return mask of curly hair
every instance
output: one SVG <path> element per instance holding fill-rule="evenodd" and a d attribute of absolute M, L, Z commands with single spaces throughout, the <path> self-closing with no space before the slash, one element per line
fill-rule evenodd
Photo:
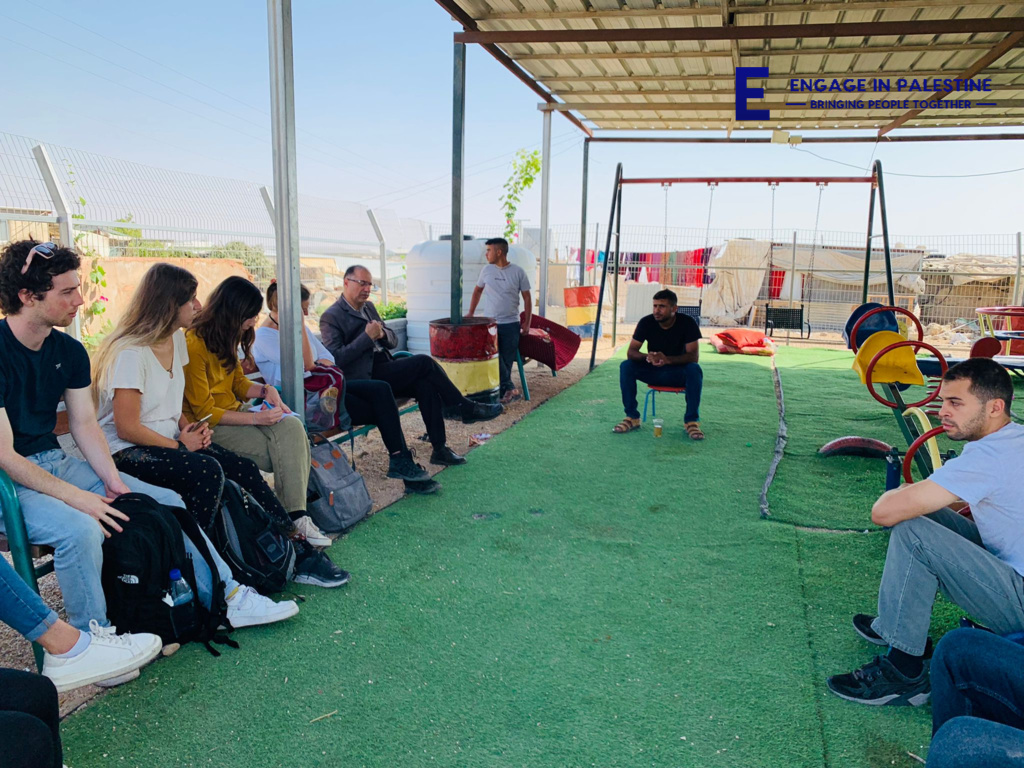
<path fill-rule="evenodd" d="M 250 357 L 255 335 L 253 328 L 242 331 L 242 325 L 248 320 L 260 314 L 263 308 L 263 297 L 259 289 L 247 279 L 239 276 L 230 276 L 221 282 L 210 295 L 205 306 L 193 321 L 192 331 L 203 340 L 207 347 L 221 362 L 229 373 L 239 364 L 238 349 L 240 346 L 245 360 Z"/>
<path fill-rule="evenodd" d="M 33 247 L 40 245 L 39 241 L 30 239 L 10 243 L 0 254 L 0 309 L 7 316 L 15 315 L 21 310 L 23 305 L 19 294 L 22 290 L 29 290 L 37 300 L 43 300 L 45 294 L 52 289 L 54 278 L 69 271 L 76 270 L 80 267 L 80 256 L 71 248 L 57 247 L 50 258 L 43 257 L 37 251 L 26 273 L 21 274 L 27 256 Z"/>

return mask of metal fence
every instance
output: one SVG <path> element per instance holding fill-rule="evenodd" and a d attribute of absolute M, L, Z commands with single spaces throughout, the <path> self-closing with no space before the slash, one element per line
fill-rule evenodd
<path fill-rule="evenodd" d="M 268 210 L 269 190 L 253 182 L 163 169 L 0 133 L 0 242 L 28 237 L 73 241 L 82 251 L 99 258 L 233 258 L 241 261 L 263 289 L 276 272 L 273 220 Z M 712 229 L 629 225 L 621 232 L 619 275 L 608 284 L 619 289 L 619 320 L 646 308 L 656 285 L 673 286 L 683 303 L 697 305 L 717 281 L 735 280 L 746 270 L 758 281 L 752 312 L 733 320 L 761 326 L 767 306 L 802 307 L 817 337 L 827 341 L 840 330 L 851 309 L 860 303 L 865 232 Z M 917 254 L 912 268 L 896 269 L 897 303 L 919 314 L 937 340 L 956 343 L 972 340 L 977 334 L 976 307 L 1021 303 L 1022 295 L 1020 235 L 895 235 L 890 238 L 894 253 Z M 323 298 L 337 291 L 345 267 L 356 262 L 370 265 L 378 279 L 384 276 L 392 298 L 405 295 L 404 255 L 414 243 L 448 235 L 448 223 L 430 224 L 354 203 L 299 195 L 301 273 L 303 282 Z M 562 288 L 580 284 L 581 244 L 584 285 L 598 282 L 607 241 L 606 223 L 589 224 L 582 244 L 579 224 L 550 227 L 548 302 L 557 320 Z M 768 265 L 722 265 L 720 257 L 727 246 L 745 240 L 769 244 Z M 539 254 L 540 229 L 518 223 L 513 240 Z M 501 237 L 504 227 L 499 224 L 464 227 L 475 237 Z M 849 258 L 844 269 L 820 264 L 841 251 Z M 875 267 L 869 298 L 885 296 Z M 873 265 L 882 265 L 881 238 L 875 238 Z M 383 270 L 379 267 L 381 250 L 387 258 Z"/>
<path fill-rule="evenodd" d="M 162 169 L 0 132 L 0 242 L 28 237 L 74 242 L 84 253 L 101 258 L 233 258 L 241 261 L 262 289 L 274 277 L 276 253 L 269 190 L 254 182 Z M 366 263 L 379 279 L 381 249 L 386 253 L 388 286 L 398 292 L 404 291 L 402 257 L 411 246 L 430 237 L 425 222 L 400 218 L 391 210 L 371 210 L 357 203 L 299 195 L 301 278 L 315 290 L 335 291 L 345 268 L 352 263 Z M 375 215 L 381 236 L 375 230 L 369 217 Z"/>

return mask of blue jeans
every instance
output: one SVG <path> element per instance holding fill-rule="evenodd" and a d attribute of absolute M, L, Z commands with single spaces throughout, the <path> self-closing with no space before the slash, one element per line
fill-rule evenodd
<path fill-rule="evenodd" d="M 946 635 L 937 646 L 931 666 L 933 737 L 927 763 L 930 768 L 999 768 L 1024 765 L 1024 647 L 991 633 L 970 629 L 958 629 Z"/>
<path fill-rule="evenodd" d="M 34 544 L 54 547 L 54 565 L 70 624 L 83 631 L 88 631 L 90 620 L 95 620 L 102 626 L 109 625 L 101 581 L 103 533 L 99 523 L 93 518 L 73 508 L 59 499 L 16 484 L 29 539 Z M 66 455 L 62 450 L 47 450 L 27 458 L 56 477 L 78 488 L 102 495 L 106 492 L 103 483 L 87 462 Z M 201 602 L 208 605 L 212 594 L 212 579 L 209 569 L 191 541 L 185 536 L 185 550 L 192 560 L 196 574 L 196 585 Z M 141 481 L 126 474 L 120 474 L 122 480 L 132 491 L 148 495 L 159 503 L 170 506 L 185 507 L 181 497 L 176 493 Z M 237 584 L 233 580 L 229 566 L 214 552 L 220 578 L 225 582 L 225 590 L 229 594 Z"/>
<path fill-rule="evenodd" d="M 521 326 L 518 321 L 513 323 L 503 323 L 497 325 L 498 348 L 500 382 L 500 394 L 503 395 L 507 392 L 515 389 L 511 376 L 513 368 L 516 363 L 516 354 L 519 348 L 521 332 Z"/>
<path fill-rule="evenodd" d="M 672 387 L 685 387 L 686 410 L 684 419 L 686 423 L 698 421 L 703 377 L 699 363 L 690 363 L 683 365 L 668 365 L 657 367 L 643 361 L 634 361 L 627 359 L 620 364 L 620 386 L 624 410 L 627 416 L 635 419 L 640 417 L 637 399 L 637 380 L 650 385 Z"/>
<path fill-rule="evenodd" d="M 877 618 L 872 622 L 873 630 L 898 650 L 914 655 L 923 655 L 926 644 L 934 601 L 939 590 L 975 618 L 999 634 L 1024 631 L 1024 579 L 1009 565 L 983 547 L 977 524 L 946 507 L 935 512 L 900 522 L 892 528 L 879 590 Z"/>
<path fill-rule="evenodd" d="M 43 600 L 21 579 L 6 560 L 0 556 L 0 621 L 10 626 L 30 641 L 35 641 L 53 626 L 58 619 L 57 614 L 45 604 Z"/>

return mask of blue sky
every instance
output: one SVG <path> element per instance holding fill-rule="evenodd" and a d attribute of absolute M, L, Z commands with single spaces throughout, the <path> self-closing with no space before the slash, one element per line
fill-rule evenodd
<path fill-rule="evenodd" d="M 9 0 L 0 7 L 0 70 L 4 84 L 0 130 L 156 166 L 270 183 L 271 177 L 266 12 L 261 0 L 158 3 L 76 3 L 69 0 Z M 458 28 L 432 0 L 294 0 L 294 33 L 300 190 L 304 193 L 394 209 L 401 215 L 439 223 L 449 218 L 450 183 L 452 34 Z M 847 175 L 866 167 L 873 153 L 886 164 L 890 225 L 895 232 L 910 235 L 1013 232 L 1024 228 L 1023 172 L 974 178 L 910 178 L 897 173 L 945 176 L 986 173 L 1024 167 L 1024 142 L 959 142 L 946 144 L 818 145 L 803 147 L 822 157 L 780 146 L 594 145 L 591 154 L 591 221 L 606 217 L 614 164 L 622 160 L 628 175 Z M 473 225 L 500 223 L 498 200 L 515 149 L 540 147 L 541 123 L 537 97 L 479 48 L 470 47 L 468 63 L 466 218 Z M 572 224 L 579 221 L 582 134 L 557 114 L 553 122 L 551 223 Z M 766 188 L 743 186 L 716 191 L 713 227 L 767 228 L 771 203 Z M 853 187 L 827 189 L 822 208 L 821 229 L 862 231 L 866 217 L 867 190 Z M 775 225 L 781 229 L 814 227 L 815 189 L 791 186 L 779 189 Z M 662 225 L 665 198 L 660 188 L 635 188 L 624 199 L 624 221 L 635 224 Z M 707 215 L 707 190 L 675 188 L 670 193 L 670 224 L 703 228 Z M 519 214 L 535 225 L 539 222 L 539 184 L 525 199 Z"/>

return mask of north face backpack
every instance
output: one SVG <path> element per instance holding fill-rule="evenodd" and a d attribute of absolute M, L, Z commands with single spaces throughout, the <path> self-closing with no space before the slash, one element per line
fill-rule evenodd
<path fill-rule="evenodd" d="M 341 449 L 321 436 L 311 436 L 311 467 L 308 484 L 307 499 L 307 512 L 318 527 L 327 533 L 338 533 L 346 530 L 365 518 L 372 508 L 372 500 L 361 475 L 349 465 Z"/>
<path fill-rule="evenodd" d="M 229 565 L 236 579 L 265 595 L 282 591 L 293 575 L 297 552 L 291 540 L 280 532 L 271 515 L 244 489 L 232 480 L 225 480 L 220 506 L 206 529 L 217 550 Z"/>
<path fill-rule="evenodd" d="M 147 632 L 159 635 L 165 644 L 201 641 L 215 656 L 220 654 L 209 645 L 211 641 L 238 647 L 225 636 L 218 634 L 218 627 L 227 623 L 224 584 L 217 579 L 218 569 L 197 524 L 185 509 L 162 505 L 144 494 L 128 493 L 117 497 L 111 505 L 128 516 L 121 533 L 114 533 L 104 542 L 101 580 L 106 599 L 108 620 L 122 632 Z M 193 562 L 185 550 L 183 532 L 194 543 L 206 562 L 215 581 L 210 610 L 200 603 Z M 193 600 L 176 606 L 169 604 L 170 572 L 176 568 L 192 590 Z"/>

